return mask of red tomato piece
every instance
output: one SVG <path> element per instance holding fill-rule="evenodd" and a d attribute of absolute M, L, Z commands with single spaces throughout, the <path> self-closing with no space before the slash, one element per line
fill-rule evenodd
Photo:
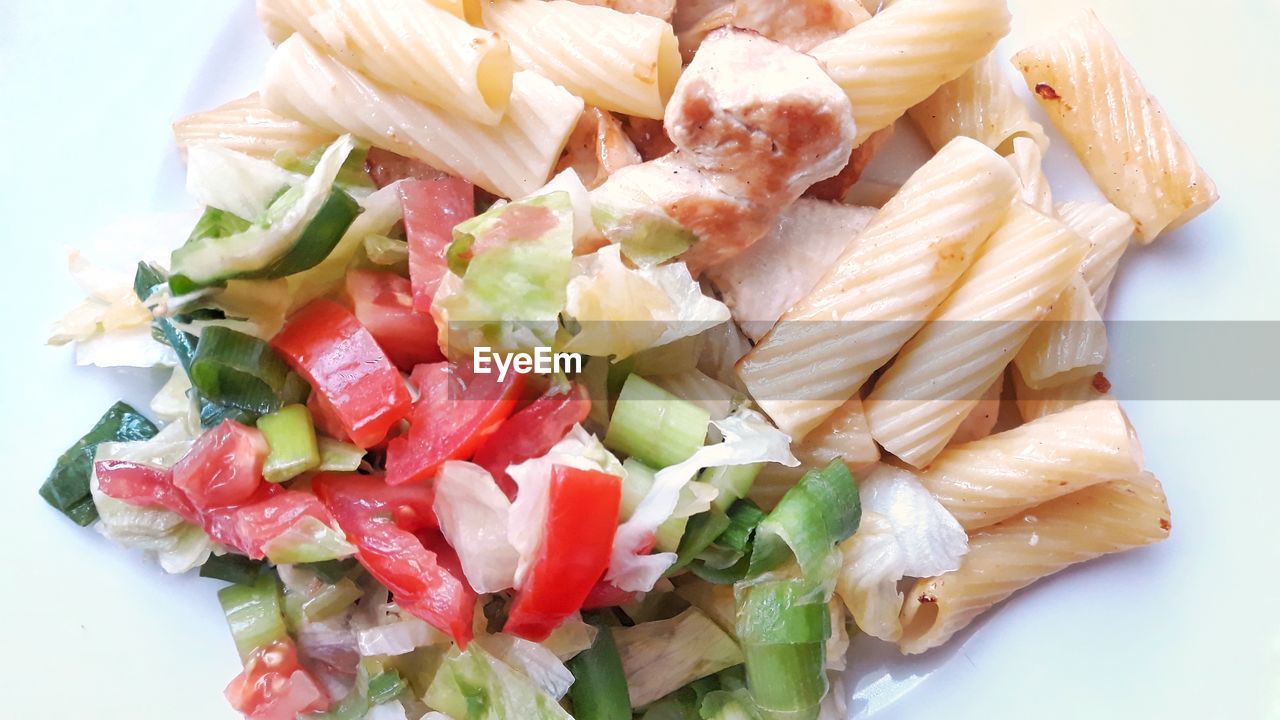
<path fill-rule="evenodd" d="M 95 463 L 95 473 L 101 491 L 108 496 L 140 507 L 157 507 L 169 510 L 189 520 L 198 516 L 198 512 L 182 491 L 174 486 L 171 471 L 139 463 L 120 460 L 104 460 Z"/>
<path fill-rule="evenodd" d="M 448 177 L 447 173 L 428 164 L 381 148 L 373 147 L 366 154 L 365 169 L 375 184 L 380 188 L 402 179 L 434 179 Z"/>
<path fill-rule="evenodd" d="M 390 590 L 399 606 L 450 636 L 464 649 L 473 636 L 472 623 L 477 595 L 466 582 L 455 554 L 434 527 L 433 492 L 429 486 L 420 484 L 397 487 L 389 487 L 379 477 L 324 474 L 314 479 L 313 486 L 357 550 L 357 558 L 370 574 Z"/>
<path fill-rule="evenodd" d="M 230 506 L 198 508 L 181 489 L 175 485 L 173 472 L 127 461 L 109 460 L 96 463 L 95 470 L 101 490 L 109 496 L 138 506 L 163 508 L 175 512 L 185 520 L 201 527 L 213 540 L 250 558 L 259 559 L 266 555 L 261 548 L 287 530 L 301 518 L 311 516 L 331 525 L 333 520 L 326 508 L 316 497 L 306 492 L 263 483 L 242 503 Z"/>
<path fill-rule="evenodd" d="M 570 615 L 579 609 L 608 566 L 617 525 L 621 495 L 621 479 L 610 474 L 555 465 L 552 472 L 544 533 L 537 556 L 522 586 L 515 596 L 504 631 L 540 643 Z"/>
<path fill-rule="evenodd" d="M 434 476 L 441 464 L 449 460 L 467 459 L 494 433 L 515 408 L 525 381 L 524 375 L 512 372 L 500 382 L 496 373 L 473 374 L 468 363 L 438 363 L 416 367 L 410 379 L 419 388 L 419 397 L 413 408 L 408 433 L 392 439 L 387 448 L 387 482 L 393 485 L 426 480 Z"/>
<path fill-rule="evenodd" d="M 223 693 L 233 707 L 251 720 L 295 720 L 300 714 L 324 711 L 330 706 L 328 696 L 315 680 L 299 663 L 294 643 L 288 638 L 274 641 L 254 650 L 249 657 L 242 672 L 234 678 Z"/>
<path fill-rule="evenodd" d="M 252 496 L 262 482 L 262 468 L 269 449 L 264 436 L 256 429 L 228 419 L 198 437 L 192 447 L 173 467 L 173 484 L 187 496 L 198 509 L 204 509 L 239 504 Z"/>
<path fill-rule="evenodd" d="M 452 234 L 453 227 L 475 215 L 474 188 L 472 184 L 459 178 L 447 176 L 442 178 L 407 180 L 399 185 L 409 252 L 410 276 L 412 283 L 414 308 L 421 312 L 428 313 L 440 280 L 447 271 L 446 252 L 453 239 Z"/>
<path fill-rule="evenodd" d="M 633 602 L 640 593 L 622 590 L 601 578 L 592 588 L 582 603 L 582 610 L 597 609 L 618 606 Z"/>
<path fill-rule="evenodd" d="M 308 396 L 306 404 L 318 432 L 344 442 L 350 442 L 350 438 L 336 412 L 328 403 L 320 393 L 312 392 Z"/>
<path fill-rule="evenodd" d="M 489 439 L 477 449 L 473 457 L 473 462 L 489 471 L 497 483 L 510 498 L 515 498 L 516 486 L 505 470 L 511 465 L 544 455 L 569 432 L 572 427 L 586 419 L 591 409 L 591 401 L 584 388 L 575 383 L 565 392 L 543 395 L 513 415 L 497 429 Z"/>
<path fill-rule="evenodd" d="M 332 301 L 320 299 L 311 302 L 289 318 L 284 327 L 271 341 L 272 346 L 284 356 L 288 363 L 311 383 L 314 394 L 321 395 L 352 441 L 361 447 L 373 447 L 383 440 L 389 431 L 410 409 L 411 399 L 399 373 L 370 333 L 349 310 Z"/>
<path fill-rule="evenodd" d="M 416 311 L 413 307 L 412 291 L 410 281 L 392 272 L 367 270 L 352 270 L 346 276 L 346 290 L 352 301 L 356 317 L 369 331 L 393 363 L 401 369 L 410 369 L 416 365 L 441 361 L 444 357 L 438 345 L 437 328 L 431 313 Z"/>

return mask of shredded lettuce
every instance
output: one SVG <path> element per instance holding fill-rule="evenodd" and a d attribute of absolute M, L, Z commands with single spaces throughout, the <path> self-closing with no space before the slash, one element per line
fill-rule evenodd
<path fill-rule="evenodd" d="M 496 658 L 522 673 L 544 692 L 558 700 L 564 697 L 574 680 L 574 676 L 555 653 L 541 644 L 503 633 L 483 637 L 476 640 L 488 652 Z"/>
<path fill-rule="evenodd" d="M 188 148 L 186 190 L 203 205 L 230 212 L 242 218 L 252 220 L 261 217 L 276 198 L 285 189 L 305 182 L 305 175 L 289 171 L 272 162 L 240 153 L 217 144 L 201 144 Z"/>
<path fill-rule="evenodd" d="M 703 294 L 699 286 L 682 262 L 636 268 L 629 267 L 623 262 L 619 245 L 609 245 L 592 254 L 574 259 L 574 276 L 568 283 L 566 314 L 578 322 L 579 330 L 564 346 L 565 350 L 589 355 L 625 358 L 646 349 L 664 345 L 685 337 L 693 336 L 729 319 L 729 310 L 720 302 Z"/>
<path fill-rule="evenodd" d="M 576 172 L 571 169 L 566 169 L 555 176 L 543 187 L 529 195 L 530 198 L 549 195 L 559 192 L 564 192 L 568 194 L 573 214 L 573 237 L 575 244 L 598 234 L 593 222 L 590 197 L 589 192 Z"/>
<path fill-rule="evenodd" d="M 685 461 L 658 471 L 654 483 L 629 519 L 619 526 L 606 578 L 621 589 L 631 591 L 647 591 L 676 560 L 676 554 L 668 552 L 642 556 L 636 552 L 678 508 L 682 490 L 700 469 L 772 462 L 794 467 L 800 463 L 791 453 L 789 436 L 771 425 L 759 412 L 741 407 L 726 419 L 711 422 L 724 437 L 724 442 L 703 446 Z"/>
<path fill-rule="evenodd" d="M 509 203 L 457 225 L 447 256 L 451 272 L 444 275 L 433 302 L 432 312 L 452 348 L 466 352 L 479 345 L 509 351 L 551 346 L 558 326 L 558 316 L 565 306 L 573 246 L 573 213 L 568 192 L 556 192 Z"/>
<path fill-rule="evenodd" d="M 523 720 L 573 720 L 551 695 L 547 694 L 521 673 L 484 650 L 479 643 L 471 643 L 465 652 L 452 648 L 445 658 L 424 698 L 427 705 L 459 720 L 507 720 L 514 717 Z"/>
<path fill-rule="evenodd" d="M 593 644 L 597 630 L 594 626 L 584 622 L 580 614 L 576 612 L 554 629 L 549 637 L 540 644 L 552 652 L 562 661 L 567 661 L 588 648 Z"/>
<path fill-rule="evenodd" d="M 449 638 L 421 619 L 407 615 L 398 617 L 388 616 L 389 622 L 357 630 L 356 634 L 357 646 L 362 656 L 394 656 L 406 654 L 417 648 L 449 642 Z"/>
<path fill-rule="evenodd" d="M 514 587 L 520 587 L 535 560 L 545 523 L 552 466 L 559 465 L 586 470 L 597 470 L 622 477 L 624 473 L 622 465 L 603 445 L 596 437 L 587 432 L 579 425 L 575 425 L 568 434 L 544 455 L 509 467 L 507 472 L 517 484 L 518 492 L 511 509 L 508 539 L 519 555 L 515 576 Z"/>
<path fill-rule="evenodd" d="M 435 482 L 434 508 L 443 534 L 457 553 L 465 576 L 473 589 L 480 593 L 498 592 L 513 586 L 519 554 L 508 538 L 512 505 L 489 473 L 477 465 L 460 461 L 445 462 Z"/>
<path fill-rule="evenodd" d="M 929 577 L 957 569 L 968 548 L 967 535 L 959 524 L 909 471 L 883 464 L 859 484 L 863 515 L 859 530 L 840 545 L 843 561 L 836 589 L 861 631 L 883 640 L 897 641 L 903 632 L 898 617 L 903 600 L 896 585 L 904 577 Z"/>
<path fill-rule="evenodd" d="M 691 607 L 673 618 L 613 629 L 613 635 L 626 676 L 632 707 L 640 707 L 656 700 L 698 679 L 743 662 L 743 655 L 735 639 L 699 610 Z"/>
<path fill-rule="evenodd" d="M 101 490 L 96 473 L 91 477 L 90 491 L 101 521 L 95 526 L 102 535 L 124 546 L 143 550 L 154 554 L 162 568 L 168 573 L 181 573 L 203 564 L 211 554 L 214 545 L 200 527 L 185 521 L 177 514 L 163 509 L 137 506 L 105 495 Z M 167 468 L 176 463 L 190 448 L 195 439 L 182 422 L 167 425 L 152 439 L 140 442 L 104 443 L 98 446 L 96 460 L 126 460 Z"/>
<path fill-rule="evenodd" d="M 697 241 L 697 236 L 662 211 L 650 196 L 626 183 L 606 183 L 591 192 L 592 220 L 599 232 L 612 243 L 619 245 L 629 260 L 642 265 L 658 264 L 681 254 Z"/>
<path fill-rule="evenodd" d="M 223 238 L 206 238 L 187 243 L 172 254 L 171 267 L 174 274 L 184 277 L 197 284 L 205 284 L 242 273 L 257 271 L 286 254 L 302 231 L 328 200 L 337 174 L 356 145 L 350 135 L 344 135 L 329 146 L 310 177 L 289 192 L 296 192 L 297 199 L 267 225 L 256 224 L 241 233 Z M 275 206 L 283 207 L 278 201 Z"/>

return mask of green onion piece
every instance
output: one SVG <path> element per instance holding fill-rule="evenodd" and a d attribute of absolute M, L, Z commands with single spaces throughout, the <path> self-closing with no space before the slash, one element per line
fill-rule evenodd
<path fill-rule="evenodd" d="M 688 458 L 704 443 L 710 417 L 707 411 L 670 393 L 632 373 L 627 379 L 617 400 L 604 442 L 607 447 L 627 454 L 652 467 L 661 468 L 676 464 Z"/>
<path fill-rule="evenodd" d="M 745 465 L 721 466 L 706 469 L 699 475 L 699 480 L 717 488 L 720 492 L 712 502 L 712 507 L 725 512 L 736 501 L 746 496 L 763 467 L 762 463 Z"/>
<path fill-rule="evenodd" d="M 222 580 L 235 584 L 252 585 L 257 579 L 263 567 L 262 563 L 237 554 L 229 553 L 221 556 L 215 555 L 210 557 L 200 568 L 199 576 Z"/>
<path fill-rule="evenodd" d="M 832 551 L 833 546 L 852 535 L 858 527 L 861 511 L 856 483 L 842 459 L 837 458 L 824 468 L 807 472 L 795 487 L 790 489 L 757 528 L 750 564 L 749 575 L 754 577 L 780 566 L 793 554 L 805 576 L 813 576 Z"/>
<path fill-rule="evenodd" d="M 400 676 L 396 670 L 392 669 L 383 672 L 370 680 L 368 687 L 368 696 L 370 703 L 375 705 L 385 703 L 395 699 L 407 688 L 407 684 Z"/>
<path fill-rule="evenodd" d="M 60 456 L 49 476 L 39 489 L 39 493 L 46 502 L 66 515 L 81 526 L 87 526 L 97 519 L 98 514 L 90 495 L 90 482 L 93 471 L 93 464 L 98 445 L 104 442 L 118 442 L 146 440 L 156 435 L 157 429 L 153 423 L 125 402 L 117 402 L 99 419 L 91 429 Z"/>
<path fill-rule="evenodd" d="M 280 589 L 275 573 L 262 572 L 252 585 L 235 584 L 219 590 L 218 597 L 240 655 L 243 661 L 258 647 L 286 636 L 286 629 L 281 609 Z"/>
<path fill-rule="evenodd" d="M 362 596 L 363 592 L 356 583 L 349 578 L 342 578 L 334 584 L 327 585 L 314 596 L 304 601 L 302 605 L 303 613 L 308 620 L 315 621 L 323 621 L 337 615 L 347 609 Z"/>
<path fill-rule="evenodd" d="M 145 303 L 155 293 L 157 288 L 167 282 L 163 271 L 156 266 L 145 262 L 139 262 L 135 272 L 135 277 L 133 283 L 133 289 L 140 302 Z"/>
<path fill-rule="evenodd" d="M 275 564 L 299 564 L 346 558 L 355 554 L 355 547 L 346 541 L 345 534 L 311 515 L 299 519 L 285 531 L 262 545 L 262 549 L 269 561 Z"/>
<path fill-rule="evenodd" d="M 818 717 L 819 705 L 827 690 L 825 670 L 825 643 L 831 632 L 829 614 L 821 594 L 807 581 L 790 579 L 737 587 L 736 629 L 745 660 L 746 677 L 752 699 L 766 717 L 810 720 Z"/>
<path fill-rule="evenodd" d="M 334 584 L 345 578 L 354 577 L 362 569 L 357 560 L 351 559 L 343 560 L 330 560 L 304 564 L 305 568 L 311 570 L 322 580 L 330 584 Z"/>
<path fill-rule="evenodd" d="M 677 560 L 667 574 L 672 574 L 685 568 L 722 533 L 729 527 L 730 521 L 725 512 L 713 507 L 710 511 L 697 514 L 689 518 L 686 529 L 677 549 Z"/>
<path fill-rule="evenodd" d="M 592 646 L 569 660 L 568 667 L 575 679 L 569 690 L 576 720 L 630 720 L 631 714 L 628 686 L 616 645 L 610 627 L 603 625 L 596 625 L 597 632 Z"/>
<path fill-rule="evenodd" d="M 239 274 L 234 277 L 271 279 L 284 277 L 304 271 L 317 265 L 330 254 L 362 209 L 358 202 L 340 188 L 334 187 L 324 203 L 302 230 L 293 246 L 281 257 L 260 270 Z"/>
<path fill-rule="evenodd" d="M 222 326 L 211 326 L 204 329 L 189 371 L 193 387 L 204 397 L 215 403 L 258 415 L 267 414 L 279 409 L 282 404 L 280 395 L 284 388 L 289 369 L 268 344 L 257 338 Z"/>
<path fill-rule="evenodd" d="M 732 505 L 727 514 L 730 523 L 721 535 L 715 541 L 717 545 L 741 553 L 747 553 L 751 548 L 751 540 L 756 529 L 767 515 L 753 502 L 749 500 L 739 500 Z"/>
<path fill-rule="evenodd" d="M 268 482 L 281 483 L 318 467 L 321 460 L 314 426 L 308 409 L 302 405 L 297 404 L 286 406 L 257 420 L 257 427 L 264 434 L 270 450 L 263 467 L 263 476 Z"/>
<path fill-rule="evenodd" d="M 339 441 L 320 435 L 317 440 L 319 455 L 319 461 L 318 470 L 326 472 L 353 472 L 359 468 L 366 453 L 365 450 L 353 444 Z"/>
<path fill-rule="evenodd" d="M 282 403 L 286 405 L 297 404 L 305 404 L 311 392 L 311 388 L 307 380 L 297 373 L 289 372 L 286 378 L 281 394 Z"/>

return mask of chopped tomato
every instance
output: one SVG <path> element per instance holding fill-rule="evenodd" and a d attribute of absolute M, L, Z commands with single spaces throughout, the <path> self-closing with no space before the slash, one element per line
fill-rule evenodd
<path fill-rule="evenodd" d="M 544 395 L 517 412 L 501 425 L 487 441 L 477 449 L 473 457 L 473 462 L 489 471 L 498 484 L 510 498 L 515 498 L 516 486 L 505 470 L 511 465 L 544 455 L 569 432 L 572 427 L 586 419 L 591 409 L 591 401 L 584 388 L 572 383 L 568 391 Z"/>
<path fill-rule="evenodd" d="M 411 399 L 399 373 L 370 333 L 349 310 L 332 301 L 320 299 L 311 302 L 289 318 L 284 327 L 271 341 L 272 346 L 284 356 L 288 363 L 311 383 L 314 393 L 322 396 L 352 442 L 364 448 L 373 447 L 383 440 L 389 431 L 409 411 Z"/>
<path fill-rule="evenodd" d="M 583 610 L 613 607 L 630 603 L 638 597 L 639 593 L 621 590 L 611 583 L 601 579 L 591 589 L 581 605 Z"/>
<path fill-rule="evenodd" d="M 223 693 L 233 707 L 251 720 L 295 720 L 300 714 L 324 711 L 330 706 L 328 696 L 311 675 L 301 667 L 294 644 L 288 638 L 274 641 L 256 649 L 251 653 L 242 672 L 234 678 Z"/>
<path fill-rule="evenodd" d="M 446 252 L 452 241 L 452 229 L 459 223 L 475 215 L 474 188 L 470 182 L 450 176 L 442 178 L 414 180 L 406 180 L 399 185 L 409 252 L 410 278 L 412 283 L 414 308 L 421 312 L 429 312 L 433 297 L 441 279 L 447 270 Z"/>
<path fill-rule="evenodd" d="M 353 270 L 346 275 L 346 290 L 352 301 L 356 317 L 369 331 L 393 363 L 399 368 L 408 370 L 419 364 L 437 362 L 444 358 L 438 344 L 436 323 L 430 313 L 414 310 L 410 281 L 392 272 L 367 270 Z"/>
<path fill-rule="evenodd" d="M 570 615 L 579 609 L 608 566 L 618 519 L 621 496 L 621 479 L 611 474 L 556 465 L 553 467 L 548 499 L 545 528 L 535 561 L 513 602 L 503 631 L 540 643 Z"/>
<path fill-rule="evenodd" d="M 269 449 L 263 433 L 255 429 L 229 419 L 199 436 L 191 448 L 173 467 L 173 484 L 185 494 L 197 508 L 201 510 L 240 503 L 251 497 L 262 481 L 262 468 Z"/>
<path fill-rule="evenodd" d="M 373 147 L 366 154 L 365 170 L 380 189 L 398 180 L 409 179 L 433 179 L 447 177 L 447 173 L 428 164 L 381 148 Z"/>
<path fill-rule="evenodd" d="M 201 527 L 213 540 L 250 558 L 259 559 L 265 556 L 263 546 L 283 533 L 299 520 L 310 515 L 330 525 L 332 519 L 323 504 L 311 493 L 284 488 L 273 484 L 261 483 L 251 496 L 238 504 L 199 508 L 175 482 L 173 472 L 138 463 L 116 460 L 106 460 L 94 464 L 101 491 L 109 496 L 138 506 L 163 508 L 176 513 L 185 520 Z"/>
<path fill-rule="evenodd" d="M 173 484 L 171 471 L 135 462 L 119 460 L 103 460 L 95 463 L 95 474 L 101 491 L 108 496 L 140 507 L 158 507 L 172 511 L 188 520 L 198 516 L 197 511 L 182 491 Z"/>
<path fill-rule="evenodd" d="M 466 582 L 455 554 L 434 527 L 435 519 L 432 509 L 433 491 L 425 483 L 391 488 L 379 477 L 324 474 L 314 480 L 313 487 L 357 549 L 357 558 L 370 574 L 391 591 L 398 606 L 451 636 L 460 647 L 465 648 L 472 637 L 472 622 L 477 595 Z"/>
<path fill-rule="evenodd" d="M 318 432 L 346 443 L 350 441 L 345 428 L 334 410 L 319 392 L 311 392 L 308 396 L 306 404 Z"/>
<path fill-rule="evenodd" d="M 488 439 L 514 410 L 524 383 L 524 376 L 513 372 L 500 382 L 496 373 L 473 373 L 466 362 L 453 365 L 444 362 L 416 367 L 411 377 L 419 391 L 419 397 L 413 407 L 408 433 L 392 439 L 387 448 L 387 482 L 392 485 L 430 479 L 445 461 L 470 458 L 477 448 Z"/>

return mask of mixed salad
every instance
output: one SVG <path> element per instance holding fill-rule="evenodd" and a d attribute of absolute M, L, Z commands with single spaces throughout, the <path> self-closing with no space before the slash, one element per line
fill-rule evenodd
<path fill-rule="evenodd" d="M 166 572 L 198 571 L 228 584 L 217 592 L 244 668 L 225 689 L 231 706 L 253 720 L 437 718 L 789 718 L 844 717 L 843 694 L 828 689 L 845 659 L 847 606 L 832 595 L 843 571 L 856 565 L 855 595 L 867 617 L 897 622 L 896 583 L 905 573 L 943 571 L 963 553 L 964 535 L 945 512 L 914 482 L 889 473 L 869 479 L 879 500 L 877 535 L 853 548 L 860 517 L 859 486 L 841 459 L 810 468 L 769 508 L 748 497 L 762 469 L 799 466 L 787 437 L 754 408 L 723 359 L 730 314 L 674 257 L 690 242 L 679 225 L 596 200 L 569 170 L 529 197 L 498 201 L 457 177 L 343 136 L 310 156 L 263 160 L 211 145 L 191 148 L 188 187 L 207 209 L 166 263 L 140 262 L 129 287 L 77 254 L 72 265 L 93 296 L 59 323 L 55 342 L 77 342 L 82 354 L 132 364 L 172 363 L 174 371 L 145 414 L 120 402 L 59 459 L 40 495 L 70 519 L 125 545 L 152 552 Z M 576 357 L 543 373 L 477 367 L 478 352 L 518 354 L 540 349 Z M 894 527 L 892 508 L 905 508 L 928 520 Z"/>

